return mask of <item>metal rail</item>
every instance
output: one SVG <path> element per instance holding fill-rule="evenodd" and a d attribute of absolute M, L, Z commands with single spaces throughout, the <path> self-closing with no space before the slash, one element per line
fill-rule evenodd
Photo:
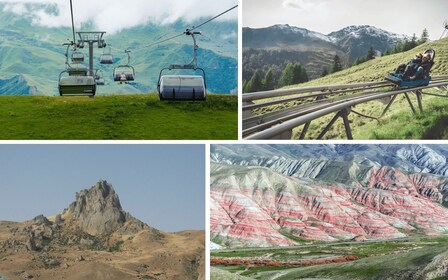
<path fill-rule="evenodd" d="M 363 103 L 384 98 L 393 97 L 399 94 L 411 92 L 415 92 L 417 96 L 417 99 L 420 111 L 422 111 L 421 97 L 422 93 L 421 90 L 434 87 L 444 87 L 448 85 L 447 76 L 442 76 L 445 80 L 438 76 L 435 80 L 443 80 L 440 82 L 432 83 L 427 86 L 394 90 L 386 92 L 371 92 L 352 99 L 346 99 L 342 100 L 336 104 L 332 104 L 316 110 L 316 108 L 311 108 L 309 112 L 299 112 L 300 116 L 292 118 L 284 122 L 272 127 L 248 136 L 246 139 L 268 139 L 277 137 L 283 133 L 296 127 L 305 124 L 307 124 L 313 120 L 328 114 L 341 111 L 344 112 L 338 115 L 343 118 L 348 140 L 352 138 L 347 116 L 351 107 Z M 363 85 L 374 86 L 384 82 L 375 82 L 373 83 L 365 83 Z M 393 101 L 391 100 L 383 113 L 389 108 Z M 273 92 L 267 92 L 270 94 L 265 94 L 262 96 L 271 96 Z M 279 122 L 277 121 L 271 121 L 270 126 Z M 359 87 L 361 84 L 352 84 L 353 87 Z M 242 135 L 249 134 L 249 131 L 245 130 Z M 284 89 L 281 94 L 287 94 Z M 348 85 L 340 85 L 341 88 Z M 258 126 L 257 130 L 262 128 Z M 322 88 L 330 88 L 328 87 L 319 87 Z M 292 92 L 290 90 L 288 94 Z"/>
<path fill-rule="evenodd" d="M 314 103 L 284 111 L 277 112 L 267 116 L 263 116 L 265 115 L 251 117 L 244 120 L 243 137 L 253 133 L 270 127 L 276 124 L 278 124 L 297 117 L 301 116 L 323 109 L 333 106 L 337 104 L 341 104 L 348 101 L 359 99 L 359 95 L 355 97 L 350 97 L 340 100 L 321 100 L 318 104 Z M 378 92 L 365 92 L 362 97 L 379 94 Z"/>

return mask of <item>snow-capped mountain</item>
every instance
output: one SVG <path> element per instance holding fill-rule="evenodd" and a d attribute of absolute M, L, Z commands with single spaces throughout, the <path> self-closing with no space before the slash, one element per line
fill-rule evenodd
<path fill-rule="evenodd" d="M 371 47 L 376 51 L 381 53 L 388 49 L 392 49 L 399 41 L 410 38 L 407 36 L 393 33 L 368 25 L 363 25 L 361 26 L 349 26 L 335 32 L 328 34 L 327 37 L 334 43 L 347 53 L 348 57 L 352 60 L 366 55 L 366 51 Z"/>
<path fill-rule="evenodd" d="M 448 145 L 366 145 L 362 144 L 356 145 L 347 144 L 325 145 L 316 144 L 302 145 L 295 145 L 274 144 L 270 145 L 211 145 L 211 160 L 218 163 L 223 163 L 237 165 L 252 165 L 253 163 L 263 166 L 276 160 L 292 162 L 308 159 L 329 161 L 352 162 L 363 165 L 374 166 L 390 166 L 408 172 L 430 173 L 435 175 L 448 176 Z"/>
<path fill-rule="evenodd" d="M 378 53 L 382 53 L 387 50 L 391 50 L 399 41 L 408 37 L 404 35 L 392 33 L 373 26 L 366 25 L 358 26 L 350 26 L 328 34 L 324 34 L 306 29 L 285 24 L 278 24 L 269 27 L 261 28 L 243 28 L 243 79 L 249 80 L 256 69 L 262 69 L 266 71 L 270 66 L 275 66 L 283 69 L 286 62 L 298 62 L 305 66 L 310 78 L 316 78 L 320 76 L 324 67 L 331 69 L 335 53 L 340 56 L 344 64 L 349 64 L 353 62 L 358 58 L 366 56 L 370 46 Z"/>

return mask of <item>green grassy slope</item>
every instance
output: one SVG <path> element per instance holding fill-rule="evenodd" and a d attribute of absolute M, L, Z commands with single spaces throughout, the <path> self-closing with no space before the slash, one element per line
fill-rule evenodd
<path fill-rule="evenodd" d="M 254 279 L 333 279 L 337 280 L 354 279 L 392 279 L 397 280 L 406 279 L 433 279 L 427 275 L 435 275 L 437 270 L 443 272 L 444 264 L 448 258 L 447 236 L 435 237 L 394 242 L 384 242 L 349 244 L 341 244 L 333 246 L 322 245 L 317 247 L 298 248 L 290 249 L 286 248 L 269 250 L 261 250 L 219 253 L 211 251 L 211 257 L 267 259 L 274 261 L 286 261 L 309 260 L 350 255 L 357 256 L 359 260 L 351 262 L 291 268 L 287 266 L 279 267 L 266 267 L 260 266 L 256 267 L 234 266 L 217 266 L 215 272 L 216 276 L 223 271 L 237 275 L 245 276 Z M 214 274 L 212 270 L 212 280 Z"/>
<path fill-rule="evenodd" d="M 430 271 L 422 272 L 434 258 L 448 250 L 447 244 L 439 244 L 422 248 L 418 248 L 409 252 L 390 255 L 371 257 L 348 263 L 306 267 L 290 269 L 286 271 L 282 271 L 282 276 L 275 278 L 283 280 L 290 279 L 297 279 L 310 278 L 342 280 L 349 279 L 392 279 L 396 280 L 419 279 L 430 279 L 423 276 Z M 257 279 L 269 279 L 269 277 L 278 273 L 274 272 L 266 272 L 264 273 L 257 273 L 257 275 L 248 275 Z"/>
<path fill-rule="evenodd" d="M 448 98 L 424 96 L 423 101 L 424 113 L 415 115 L 412 112 L 404 96 L 400 95 L 391 107 L 387 114 L 379 121 L 364 118 L 352 113 L 349 117 L 353 135 L 355 139 L 448 139 L 448 129 L 446 125 L 448 118 Z M 440 40 L 426 43 L 406 52 L 378 58 L 310 82 L 289 87 L 298 87 L 376 81 L 382 81 L 387 73 L 392 72 L 397 65 L 408 62 L 417 52 L 423 52 L 430 47 L 436 51 L 435 63 L 431 71 L 431 75 L 448 75 L 448 38 Z M 359 112 L 368 115 L 378 117 L 386 106 L 382 102 L 374 101 L 365 104 L 357 105 L 354 109 Z M 313 121 L 307 134 L 307 138 L 315 139 L 334 115 L 332 114 Z M 345 132 L 340 118 L 323 139 L 345 139 Z M 301 127 L 293 129 L 293 138 L 298 138 L 302 129 Z M 426 90 L 435 93 L 448 95 L 446 91 L 435 90 Z M 414 106 L 418 105 L 415 98 L 411 95 Z"/>
<path fill-rule="evenodd" d="M 165 140 L 206 139 L 237 139 L 237 96 L 221 95 L 208 95 L 206 102 L 161 102 L 155 94 L 149 95 L 126 95 L 98 96 L 92 99 L 85 97 L 63 97 L 59 98 L 39 96 L 0 96 L 0 139 L 18 140 L 36 139 L 68 139 L 72 140 L 85 139 L 105 139 L 112 140 L 116 139 L 149 140 L 161 139 Z"/>
<path fill-rule="evenodd" d="M 448 75 L 448 38 L 426 43 L 406 52 L 377 58 L 342 71 L 298 85 L 292 86 L 289 87 L 299 87 L 319 85 L 339 84 L 374 81 L 382 81 L 387 73 L 392 72 L 399 64 L 407 62 L 414 57 L 417 52 L 423 53 L 426 49 L 433 48 L 436 52 L 435 63 L 431 70 L 431 75 Z"/>

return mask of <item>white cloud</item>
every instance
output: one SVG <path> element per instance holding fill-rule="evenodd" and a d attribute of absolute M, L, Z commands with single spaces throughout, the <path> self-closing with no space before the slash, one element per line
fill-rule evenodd
<path fill-rule="evenodd" d="M 112 33 L 125 29 L 150 22 L 156 24 L 169 24 L 179 20 L 189 24 L 196 24 L 199 19 L 212 17 L 232 7 L 237 4 L 237 0 L 221 0 L 217 1 L 197 0 L 129 0 L 125 1 L 121 0 L 96 1 L 92 0 L 73 0 L 75 21 L 78 28 L 83 23 L 92 22 L 96 28 Z M 30 17 L 33 19 L 33 23 L 49 27 L 71 26 L 70 8 L 70 4 L 69 0 L 0 0 L 0 3 L 5 3 L 4 10 L 15 13 L 16 15 Z M 237 20 L 237 8 L 222 16 L 218 20 Z"/>
<path fill-rule="evenodd" d="M 323 5 L 327 0 L 314 1 L 312 0 L 283 0 L 282 5 L 283 7 L 288 8 L 299 9 L 297 10 L 306 11 L 311 10 Z"/>
<path fill-rule="evenodd" d="M 227 34 L 223 34 L 220 36 L 223 40 L 236 39 L 238 38 L 238 36 L 237 32 L 233 31 L 231 33 Z"/>

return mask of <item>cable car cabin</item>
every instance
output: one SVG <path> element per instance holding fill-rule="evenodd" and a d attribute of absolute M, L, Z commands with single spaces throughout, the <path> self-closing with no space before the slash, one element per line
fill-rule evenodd
<path fill-rule="evenodd" d="M 100 64 L 113 64 L 113 55 L 109 54 L 102 54 L 100 57 Z"/>
<path fill-rule="evenodd" d="M 205 100 L 206 96 L 206 89 L 203 77 L 196 75 L 165 75 L 160 77 L 158 88 L 159 96 L 160 100 Z"/>
<path fill-rule="evenodd" d="M 98 78 L 100 79 L 96 79 L 96 84 L 99 85 L 105 85 L 105 80 L 102 78 Z"/>
<path fill-rule="evenodd" d="M 430 55 L 430 59 L 427 61 L 422 61 L 419 65 L 416 71 L 412 76 L 406 75 L 403 67 L 402 71 L 397 70 L 393 73 L 389 73 L 385 78 L 386 80 L 391 82 L 397 86 L 401 88 L 405 88 L 423 86 L 427 86 L 431 80 L 430 71 L 434 63 L 435 51 L 431 49 L 425 51 L 424 56 L 428 54 Z"/>
<path fill-rule="evenodd" d="M 120 84 L 124 82 L 124 83 L 128 83 L 130 81 L 134 81 L 135 77 L 135 72 L 133 67 L 131 66 L 119 66 L 114 69 L 114 81 L 120 82 Z"/>
<path fill-rule="evenodd" d="M 87 76 L 88 68 L 82 65 L 80 66 L 70 66 L 67 70 L 69 76 Z"/>
<path fill-rule="evenodd" d="M 60 75 L 59 84 L 59 92 L 60 96 L 94 96 L 96 92 L 96 83 L 93 77 L 89 76 L 75 76 L 61 77 Z"/>
<path fill-rule="evenodd" d="M 72 62 L 75 63 L 80 63 L 84 62 L 84 54 L 80 52 L 73 52 L 71 58 Z"/>

